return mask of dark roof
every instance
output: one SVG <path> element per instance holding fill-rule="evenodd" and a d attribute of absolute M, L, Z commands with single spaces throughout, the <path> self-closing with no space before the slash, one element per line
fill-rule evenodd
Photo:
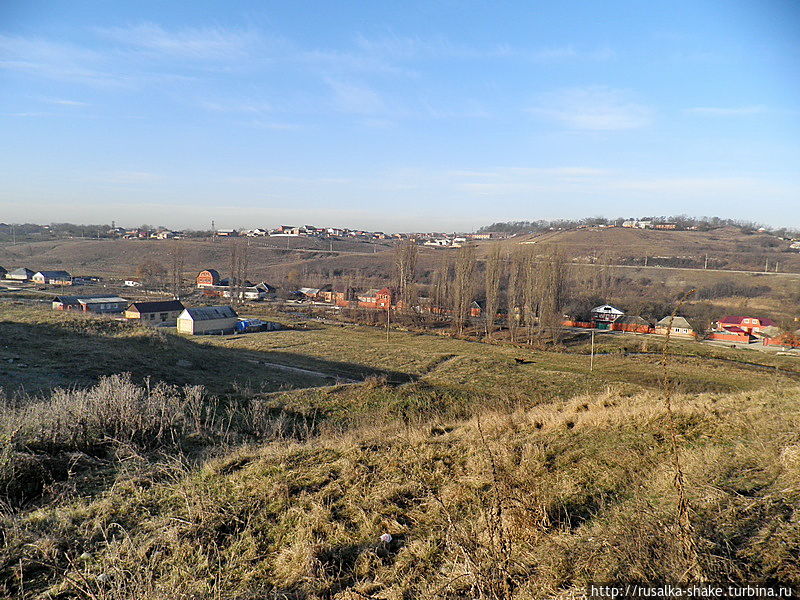
<path fill-rule="evenodd" d="M 71 279 L 71 275 L 67 272 L 62 270 L 58 270 L 54 271 L 39 271 L 38 273 L 49 279 Z"/>
<path fill-rule="evenodd" d="M 630 315 L 623 315 L 616 320 L 615 323 L 625 325 L 633 325 L 650 326 L 649 322 L 644 319 L 640 316 Z"/>
<path fill-rule="evenodd" d="M 213 269 L 204 269 L 201 273 L 203 272 L 207 272 L 212 275 L 213 278 L 218 279 L 220 278 L 219 272 L 217 270 Z"/>
<path fill-rule="evenodd" d="M 213 306 L 210 307 L 186 308 L 184 312 L 186 313 L 195 321 L 211 320 L 227 318 L 237 318 L 238 316 L 236 312 L 229 306 Z"/>
<path fill-rule="evenodd" d="M 82 301 L 87 302 L 97 302 L 101 301 L 112 302 L 127 302 L 125 299 L 113 296 L 103 295 L 70 295 L 66 296 L 58 296 L 53 298 L 53 302 L 58 302 L 64 304 L 77 304 Z"/>
<path fill-rule="evenodd" d="M 179 300 L 169 300 L 165 301 L 134 302 L 132 302 L 127 310 L 135 310 L 141 313 L 160 312 L 164 312 L 180 310 L 182 311 L 185 307 Z"/>

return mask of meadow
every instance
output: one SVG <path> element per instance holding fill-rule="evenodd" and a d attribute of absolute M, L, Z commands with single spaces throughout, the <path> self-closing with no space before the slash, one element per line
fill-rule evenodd
<path fill-rule="evenodd" d="M 660 340 L 642 336 L 598 336 L 592 371 L 585 339 L 551 350 L 477 342 L 430 334 L 371 327 L 320 322 L 282 314 L 287 330 L 236 336 L 187 337 L 112 321 L 7 302 L 0 304 L 3 399 L 0 411 L 0 596 L 19 598 L 157 599 L 166 598 L 543 598 L 573 594 L 590 581 L 653 580 L 800 581 L 800 533 L 797 508 L 800 497 L 800 362 L 797 358 L 683 342 L 671 344 L 665 371 Z"/>

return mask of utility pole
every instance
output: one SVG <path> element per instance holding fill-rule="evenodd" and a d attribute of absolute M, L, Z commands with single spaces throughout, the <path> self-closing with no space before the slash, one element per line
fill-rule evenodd
<path fill-rule="evenodd" d="M 765 261 L 765 267 L 764 272 L 767 273 L 768 271 L 768 257 Z"/>
<path fill-rule="evenodd" d="M 704 265 L 704 269 L 707 269 L 708 267 L 708 254 L 706 254 L 705 257 Z"/>
<path fill-rule="evenodd" d="M 389 341 L 390 325 L 390 318 L 391 306 L 390 303 L 388 307 L 387 305 L 387 311 L 386 332 L 386 339 L 387 343 Z"/>
<path fill-rule="evenodd" d="M 648 265 L 648 258 L 647 254 L 644 258 L 644 266 L 647 267 Z"/>
<path fill-rule="evenodd" d="M 215 242 L 216 240 L 216 233 L 215 222 L 212 218 L 211 223 L 211 228 L 212 238 L 212 242 Z"/>
<path fill-rule="evenodd" d="M 594 329 L 592 329 L 591 334 L 591 344 L 590 365 L 590 372 L 594 371 L 593 370 L 594 352 L 594 346 L 595 334 Z"/>

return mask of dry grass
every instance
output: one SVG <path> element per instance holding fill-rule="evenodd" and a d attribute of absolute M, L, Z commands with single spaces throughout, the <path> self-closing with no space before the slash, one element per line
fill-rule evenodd
<path fill-rule="evenodd" d="M 675 524 L 674 487 L 669 438 L 671 426 L 657 393 L 624 394 L 611 390 L 527 410 L 487 412 L 471 419 L 402 426 L 373 424 L 340 434 L 240 448 L 197 468 L 165 468 L 169 476 L 120 475 L 113 487 L 97 496 L 0 520 L 4 548 L 0 553 L 0 589 L 10 595 L 20 592 L 20 568 L 29 593 L 96 598 L 434 598 L 545 598 L 564 590 L 581 588 L 587 580 L 682 580 L 684 572 Z M 709 579 L 800 582 L 800 536 L 796 508 L 800 499 L 799 388 L 780 391 L 675 396 L 673 407 L 699 556 Z M 386 531 L 394 537 L 388 545 L 377 538 Z"/>

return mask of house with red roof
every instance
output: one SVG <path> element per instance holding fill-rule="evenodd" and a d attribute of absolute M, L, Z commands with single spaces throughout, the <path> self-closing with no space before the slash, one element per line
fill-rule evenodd
<path fill-rule="evenodd" d="M 776 326 L 775 322 L 768 318 L 764 318 L 741 316 L 726 316 L 714 323 L 714 329 L 718 331 L 731 331 L 738 330 L 751 335 L 760 333 L 763 328 Z"/>
<path fill-rule="evenodd" d="M 713 323 L 714 330 L 709 337 L 709 339 L 721 341 L 729 341 L 737 343 L 748 343 L 761 334 L 763 329 L 770 327 L 775 327 L 776 323 L 768 318 L 763 318 L 744 316 L 726 316 Z"/>

